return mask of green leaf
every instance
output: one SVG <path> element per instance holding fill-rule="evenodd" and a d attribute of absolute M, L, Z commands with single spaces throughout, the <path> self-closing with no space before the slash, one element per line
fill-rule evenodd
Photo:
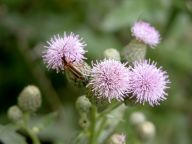
<path fill-rule="evenodd" d="M 24 137 L 16 132 L 17 128 L 16 126 L 12 125 L 0 125 L 0 141 L 4 143 L 5 144 L 27 144 L 27 143 Z"/>
<path fill-rule="evenodd" d="M 108 48 L 114 48 L 119 49 L 121 47 L 119 41 L 112 35 L 108 34 L 104 34 L 96 33 L 89 28 L 83 27 L 81 27 L 78 32 L 84 39 L 86 41 L 87 45 L 86 50 L 88 50 L 88 56 L 92 58 L 93 59 L 102 59 L 103 57 L 103 51 Z"/>
<path fill-rule="evenodd" d="M 40 138 L 54 142 L 62 142 L 68 144 L 68 143 L 72 144 L 72 142 L 76 137 L 79 131 L 78 130 L 76 126 L 74 126 L 74 125 L 77 120 L 76 116 L 74 113 L 74 108 L 73 110 L 71 106 L 66 106 L 63 108 L 59 109 L 59 111 L 43 116 L 39 116 L 35 118 L 30 121 L 30 126 L 34 132 L 37 132 Z"/>
<path fill-rule="evenodd" d="M 107 15 L 102 24 L 102 29 L 107 31 L 111 31 L 116 30 L 119 28 L 124 27 L 132 23 L 142 15 L 142 13 L 146 11 L 146 6 L 145 2 L 141 1 L 136 2 L 131 0 L 128 1 L 124 0 L 119 6 L 114 9 Z"/>
<path fill-rule="evenodd" d="M 52 125 L 58 116 L 58 113 L 56 112 L 54 112 L 43 116 L 39 116 L 34 118 L 30 120 L 30 127 L 35 130 L 35 129 L 39 131 L 43 131 L 45 129 L 50 125 Z"/>
<path fill-rule="evenodd" d="M 136 21 L 140 19 L 142 20 L 146 20 L 151 22 L 160 23 L 165 23 L 167 18 L 166 15 L 168 12 L 168 7 L 162 0 L 160 1 L 156 1 L 150 0 L 146 1 L 140 0 L 123 0 L 120 4 L 105 16 L 103 21 L 101 24 L 101 29 L 105 31 L 115 31 L 120 29 L 131 25 Z"/>

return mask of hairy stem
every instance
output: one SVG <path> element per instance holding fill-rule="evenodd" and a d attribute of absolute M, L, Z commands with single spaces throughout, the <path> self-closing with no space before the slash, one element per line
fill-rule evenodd
<path fill-rule="evenodd" d="M 25 113 L 24 116 L 24 125 L 22 126 L 23 130 L 25 130 L 28 135 L 29 135 L 33 142 L 33 144 L 41 144 L 40 141 L 35 133 L 30 129 L 28 124 L 29 122 L 30 114 L 29 113 Z"/>
<path fill-rule="evenodd" d="M 91 131 L 90 135 L 91 133 L 90 138 L 90 144 L 95 144 L 96 140 L 96 134 L 95 136 L 96 126 L 96 121 L 97 123 L 96 118 L 97 109 L 95 105 L 92 106 L 91 117 L 91 122 L 90 133 Z"/>
<path fill-rule="evenodd" d="M 36 134 L 34 134 L 34 133 L 31 129 L 27 128 L 26 130 L 33 142 L 33 144 L 41 144 Z"/>

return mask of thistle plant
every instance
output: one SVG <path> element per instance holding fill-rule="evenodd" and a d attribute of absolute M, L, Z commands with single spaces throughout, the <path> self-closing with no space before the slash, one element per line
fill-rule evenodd
<path fill-rule="evenodd" d="M 155 48 L 160 42 L 160 35 L 158 31 L 150 24 L 146 22 L 142 21 L 138 21 L 134 23 L 134 24 L 131 28 L 131 33 L 133 37 L 133 38 L 124 48 L 121 53 L 122 56 L 124 61 L 127 61 L 132 63 L 136 61 L 143 60 L 145 59 L 146 52 L 147 50 L 147 46 L 149 46 L 151 48 Z"/>
<path fill-rule="evenodd" d="M 87 87 L 91 87 L 92 92 L 93 90 L 93 95 L 97 97 L 98 99 L 101 98 L 107 99 L 109 102 L 110 103 L 112 99 L 119 100 L 117 101 L 121 101 L 125 100 L 123 99 L 129 91 L 130 87 L 129 85 L 130 81 L 130 74 L 129 67 L 128 69 L 125 65 L 127 64 L 123 64 L 118 61 L 110 59 L 104 59 L 104 60 L 100 62 L 96 62 L 93 66 L 90 76 L 90 81 Z"/>
<path fill-rule="evenodd" d="M 147 22 L 140 21 L 135 23 L 131 29 L 132 35 L 136 41 L 134 48 L 132 43 L 122 51 L 125 52 L 126 50 L 130 51 L 129 55 L 134 55 L 130 62 L 128 59 L 123 63 L 119 62 L 120 58 L 113 58 L 119 55 L 117 50 L 107 49 L 104 53 L 105 59 L 94 62 L 87 76 L 79 70 L 75 63 L 84 63 L 85 58 L 84 55 L 86 51 L 84 49 L 85 44 L 79 36 L 72 33 L 69 36 L 64 33 L 64 37 L 56 36 L 50 40 L 43 55 L 43 59 L 48 68 L 55 69 L 57 72 L 69 69 L 69 72 L 78 79 L 84 81 L 87 77 L 87 83 L 85 87 L 87 90 L 87 96 L 79 97 L 77 101 L 77 107 L 80 114 L 80 123 L 84 131 L 84 135 L 87 139 L 87 143 L 94 144 L 99 142 L 105 144 L 106 140 L 116 131 L 110 132 L 109 136 L 101 142 L 102 137 L 101 132 L 106 130 L 108 120 L 107 116 L 124 103 L 125 99 L 134 99 L 136 102 L 143 103 L 147 102 L 150 106 L 159 105 L 161 101 L 166 99 L 167 94 L 165 90 L 168 88 L 168 84 L 169 82 L 167 73 L 161 67 L 157 69 L 156 63 L 144 59 L 146 51 L 146 47 L 148 46 L 153 48 L 159 44 L 160 40 L 160 35 L 158 31 Z M 102 111 L 98 111 L 100 101 L 103 105 L 108 105 Z M 82 126 L 82 117 L 87 125 L 88 122 L 90 124 L 86 128 Z M 92 103 L 92 99 L 96 99 L 97 103 Z M 138 55 L 138 49 L 140 49 L 141 55 Z M 125 58 L 127 53 L 124 53 Z M 67 67 L 70 63 L 70 68 Z M 89 109 L 91 110 L 82 110 L 85 109 Z M 118 143 L 124 143 L 123 141 Z M 105 101 L 105 103 L 101 102 Z"/>
<path fill-rule="evenodd" d="M 160 43 L 160 34 L 156 29 L 147 22 L 139 21 L 134 24 L 131 29 L 133 39 L 120 52 L 113 48 L 106 49 L 103 54 L 105 58 L 100 60 L 92 61 L 92 65 L 87 65 L 85 55 L 86 51 L 85 46 L 87 45 L 79 35 L 72 33 L 62 35 L 56 35 L 48 41 L 42 55 L 43 60 L 48 69 L 56 71 L 56 74 L 60 72 L 69 76 L 71 81 L 81 83 L 86 90 L 85 94 L 83 96 L 79 96 L 76 101 L 76 108 L 79 115 L 79 120 L 77 120 L 81 129 L 75 141 L 78 144 L 82 143 L 86 144 L 124 144 L 129 140 L 124 133 L 116 131 L 116 129 L 123 118 L 125 110 L 127 110 L 127 101 L 133 104 L 138 103 L 144 104 L 147 103 L 151 106 L 155 106 L 160 105 L 161 102 L 167 99 L 167 93 L 166 91 L 170 82 L 166 71 L 161 67 L 157 66 L 157 63 L 152 60 L 148 60 L 145 58 L 147 47 L 154 48 Z M 41 98 L 40 91 L 35 86 L 27 86 L 21 93 L 18 99 L 18 103 L 19 107 L 13 106 L 8 113 L 10 119 L 18 121 L 27 114 L 34 113 L 41 104 Z M 146 117 L 141 111 L 130 116 L 130 122 L 135 128 L 138 139 L 147 141 L 155 135 L 155 127 L 152 122 L 146 121 Z M 32 138 L 34 144 L 39 144 L 40 142 L 35 134 L 25 125 L 24 129 L 27 131 Z M 11 114 L 15 111 L 18 114 Z"/>
<path fill-rule="evenodd" d="M 147 45 L 148 45 L 153 48 L 159 44 L 160 42 L 160 35 L 158 31 L 152 26 L 148 23 L 143 21 L 139 21 L 137 22 L 132 26 L 131 30 L 132 34 L 137 40 L 146 44 Z"/>
<path fill-rule="evenodd" d="M 134 62 L 131 72 L 130 77 L 131 77 L 130 84 L 132 95 L 132 97 L 135 97 L 137 102 L 143 103 L 148 102 L 151 106 L 160 104 L 159 102 L 166 99 L 167 92 L 166 94 L 165 89 L 168 88 L 167 85 L 169 82 L 167 74 L 165 71 L 163 71 L 161 67 L 159 68 L 156 67 L 156 63 L 145 60 L 144 61 L 138 62 Z"/>
<path fill-rule="evenodd" d="M 45 46 L 46 50 L 43 52 L 43 56 L 42 56 L 44 61 L 47 66 L 48 69 L 53 69 L 57 71 L 55 72 L 58 72 L 64 69 L 66 65 L 64 65 L 64 60 L 69 63 L 75 64 L 80 63 L 85 59 L 84 54 L 86 52 L 83 48 L 87 45 L 83 41 L 79 36 L 72 33 L 71 33 L 68 35 L 67 36 L 65 32 L 63 36 L 56 35 L 48 41 L 47 40 L 47 45 Z"/>

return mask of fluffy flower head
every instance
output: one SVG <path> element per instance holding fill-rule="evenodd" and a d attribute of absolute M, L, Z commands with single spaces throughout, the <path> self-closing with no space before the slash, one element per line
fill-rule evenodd
<path fill-rule="evenodd" d="M 139 21 L 135 23 L 131 29 L 132 34 L 136 39 L 141 41 L 145 43 L 146 44 L 147 44 L 151 47 L 153 47 L 160 43 L 160 35 L 158 31 L 152 26 L 149 23 L 141 21 Z"/>
<path fill-rule="evenodd" d="M 106 59 L 104 60 L 95 64 L 93 64 L 93 67 L 90 76 L 91 76 L 91 80 L 88 86 L 91 86 L 92 90 L 95 94 L 96 96 L 106 98 L 104 99 L 108 99 L 109 103 L 112 99 L 115 99 L 121 101 L 123 100 L 123 98 L 125 95 L 129 90 L 129 78 L 130 80 L 129 73 L 129 69 L 125 67 L 125 64 L 122 64 L 118 61 L 110 59 Z"/>
<path fill-rule="evenodd" d="M 166 94 L 165 89 L 168 88 L 167 85 L 169 82 L 168 77 L 166 72 L 161 69 L 163 68 L 157 68 L 155 63 L 154 62 L 150 63 L 150 61 L 144 60 L 145 61 L 135 62 L 131 72 L 130 75 L 131 78 L 130 83 L 131 90 L 133 97 L 135 97 L 137 102 L 142 103 L 148 102 L 151 106 L 155 105 L 159 105 L 159 102 L 166 99 L 167 92 Z"/>
<path fill-rule="evenodd" d="M 42 56 L 44 61 L 47 65 L 48 69 L 53 69 L 57 71 L 58 72 L 65 69 L 64 68 L 63 60 L 64 58 L 67 62 L 74 63 L 79 63 L 83 61 L 84 58 L 85 60 L 84 53 L 87 52 L 83 49 L 86 45 L 79 36 L 72 33 L 71 33 L 68 35 L 67 36 L 65 32 L 64 35 L 62 37 L 58 35 L 56 35 L 48 41 L 47 40 L 47 45 L 45 46 L 46 50 L 43 52 L 43 56 Z"/>

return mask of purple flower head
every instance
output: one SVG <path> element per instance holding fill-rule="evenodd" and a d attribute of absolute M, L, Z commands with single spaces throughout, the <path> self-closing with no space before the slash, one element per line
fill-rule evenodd
<path fill-rule="evenodd" d="M 106 59 L 104 60 L 95 64 L 93 64 L 93 67 L 90 75 L 91 79 L 90 84 L 89 82 L 88 86 L 91 86 L 92 90 L 98 98 L 104 98 L 109 100 L 107 101 L 111 102 L 112 99 L 115 99 L 119 101 L 123 101 L 123 97 L 124 98 L 126 93 L 128 93 L 129 89 L 129 78 L 130 80 L 129 73 L 129 69 L 124 66 L 127 64 L 122 64 L 118 61 L 110 59 Z"/>
<path fill-rule="evenodd" d="M 147 44 L 151 47 L 153 47 L 160 43 L 160 35 L 158 31 L 152 26 L 149 23 L 141 21 L 139 21 L 135 23 L 131 29 L 132 34 L 136 39 L 141 41 L 145 43 L 146 44 Z"/>
<path fill-rule="evenodd" d="M 80 63 L 85 59 L 84 54 L 87 51 L 83 50 L 86 45 L 79 36 L 72 33 L 71 33 L 68 35 L 67 36 L 65 32 L 63 36 L 63 37 L 56 35 L 48 41 L 47 42 L 48 45 L 44 47 L 47 49 L 43 52 L 43 56 L 42 56 L 44 61 L 47 65 L 48 69 L 53 69 L 57 71 L 55 72 L 58 72 L 65 69 L 64 68 L 63 60 L 64 58 L 67 62 L 74 63 Z"/>
<path fill-rule="evenodd" d="M 130 75 L 131 79 L 130 82 L 131 91 L 133 96 L 131 96 L 136 98 L 136 102 L 143 103 L 148 102 L 151 106 L 155 105 L 159 105 L 159 102 L 166 99 L 167 94 L 165 91 L 166 88 L 168 88 L 167 85 L 169 82 L 167 73 L 164 71 L 163 71 L 161 67 L 159 68 L 156 67 L 156 63 L 152 62 L 151 64 L 150 61 L 144 60 L 145 61 L 135 62 L 131 72 Z"/>

